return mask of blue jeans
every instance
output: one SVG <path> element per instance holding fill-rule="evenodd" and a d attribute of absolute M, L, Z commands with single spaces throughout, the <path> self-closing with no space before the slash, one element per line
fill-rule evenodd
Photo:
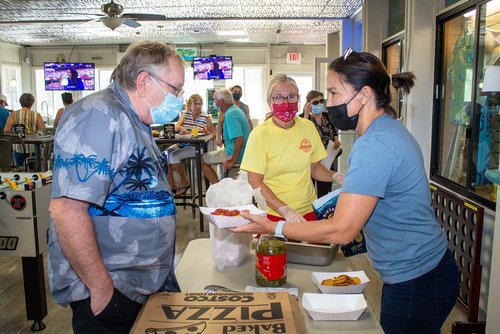
<path fill-rule="evenodd" d="M 381 309 L 381 326 L 386 334 L 400 333 L 405 334 L 439 334 L 442 325 L 451 311 L 457 299 L 459 288 L 459 277 L 458 268 L 451 252 L 448 248 L 445 254 L 436 268 L 421 276 L 411 280 L 399 283 L 383 285 Z"/>

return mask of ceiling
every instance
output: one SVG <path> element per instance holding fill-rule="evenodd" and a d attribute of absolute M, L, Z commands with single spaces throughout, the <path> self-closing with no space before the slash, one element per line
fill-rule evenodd
<path fill-rule="evenodd" d="M 174 44 L 205 44 L 228 43 L 277 44 L 326 44 L 327 35 L 340 31 L 341 19 L 350 17 L 362 7 L 362 0 L 147 0 L 116 0 L 123 8 L 123 14 L 131 13 L 130 18 L 144 18 L 145 14 L 157 14 L 166 16 L 149 21 L 137 19 L 141 26 L 134 28 L 124 25 L 119 26 L 114 31 L 106 27 L 99 21 L 87 22 L 105 15 L 101 11 L 101 6 L 111 0 L 0 0 L 0 41 L 28 46 L 117 44 L 127 44 L 136 39 L 146 38 Z"/>

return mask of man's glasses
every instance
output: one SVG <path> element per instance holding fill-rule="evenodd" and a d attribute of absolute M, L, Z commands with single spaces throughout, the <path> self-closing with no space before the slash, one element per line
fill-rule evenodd
<path fill-rule="evenodd" d="M 298 102 L 299 97 L 300 96 L 291 94 L 285 97 L 286 96 L 277 95 L 273 97 L 272 96 L 272 101 L 276 104 L 281 104 L 285 102 L 285 100 L 289 103 L 294 103 Z"/>
<path fill-rule="evenodd" d="M 312 105 L 324 104 L 326 100 L 325 99 L 322 99 L 318 100 L 312 101 Z"/>
<path fill-rule="evenodd" d="M 167 85 L 174 90 L 174 95 L 177 97 L 182 97 L 184 93 L 184 92 L 183 88 L 178 88 L 175 86 L 158 77 L 159 76 L 151 75 L 150 73 L 150 75 Z"/>

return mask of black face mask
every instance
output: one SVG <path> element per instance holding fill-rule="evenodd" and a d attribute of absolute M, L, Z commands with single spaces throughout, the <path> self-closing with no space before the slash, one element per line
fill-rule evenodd
<path fill-rule="evenodd" d="M 233 93 L 233 99 L 236 100 L 240 100 L 240 99 L 242 95 L 242 93 Z"/>
<path fill-rule="evenodd" d="M 334 106 L 327 106 L 326 108 L 327 112 L 327 116 L 330 121 L 334 126 L 336 128 L 340 130 L 355 130 L 358 122 L 359 113 L 363 107 L 353 116 L 349 117 L 348 114 L 347 106 L 359 92 L 359 91 L 348 101 L 349 102 Z"/>

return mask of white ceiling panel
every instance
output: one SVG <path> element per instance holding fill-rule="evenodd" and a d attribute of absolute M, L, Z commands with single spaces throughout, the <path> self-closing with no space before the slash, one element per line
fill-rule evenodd
<path fill-rule="evenodd" d="M 258 44 L 325 44 L 328 34 L 338 32 L 341 26 L 340 19 L 349 18 L 362 6 L 362 0 L 179 0 L 174 1 L 156 0 L 143 1 L 137 0 L 121 0 L 105 7 L 112 9 L 105 13 L 101 10 L 101 5 L 108 4 L 110 0 L 97 1 L 93 0 L 0 0 L 0 41 L 17 44 L 34 46 L 80 44 L 125 44 L 137 39 L 147 38 L 177 44 L 249 43 Z M 110 21 L 106 16 L 116 17 L 120 23 L 114 31 L 102 24 Z M 130 22 L 137 21 L 141 26 L 134 28 L 121 23 Z M 226 35 L 218 35 L 217 31 L 225 31 Z M 122 21 L 126 18 L 133 20 Z"/>

